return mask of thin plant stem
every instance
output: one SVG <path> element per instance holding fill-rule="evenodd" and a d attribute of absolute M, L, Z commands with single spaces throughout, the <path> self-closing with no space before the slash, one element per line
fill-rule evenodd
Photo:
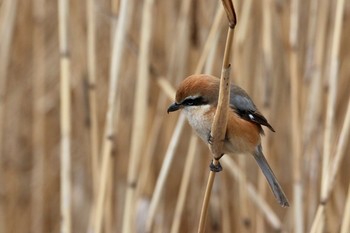
<path fill-rule="evenodd" d="M 109 166 L 114 134 L 114 123 L 118 115 L 116 111 L 117 105 L 118 82 L 122 59 L 122 54 L 123 54 L 126 32 L 128 28 L 130 16 L 129 11 L 132 7 L 134 1 L 128 0 L 122 0 L 120 4 L 120 12 L 117 25 L 116 23 L 113 31 L 112 50 L 110 70 L 110 77 L 108 97 L 108 109 L 106 115 L 105 127 L 104 131 L 102 147 L 102 151 L 99 180 L 98 184 L 99 186 L 96 200 L 94 204 L 94 210 L 95 212 L 93 222 L 91 228 L 92 232 L 97 233 L 101 233 L 101 226 L 103 215 L 103 211 L 106 195 L 106 189 L 108 180 L 107 177 L 109 173 L 110 166 Z"/>
<path fill-rule="evenodd" d="M 258 208 L 258 209 L 264 216 L 269 224 L 276 230 L 281 230 L 282 226 L 282 222 L 281 221 L 276 214 L 264 199 L 258 192 L 250 182 L 247 182 L 247 185 L 244 187 L 247 189 L 247 193 L 251 200 L 255 203 Z M 246 179 L 244 173 L 234 161 L 231 157 L 227 156 L 226 156 L 221 159 L 223 163 L 227 168 L 227 169 L 234 178 L 240 182 L 244 179 Z"/>
<path fill-rule="evenodd" d="M 60 59 L 60 67 L 61 71 L 60 78 L 60 118 L 61 140 L 61 169 L 60 173 L 61 191 L 61 232 L 64 233 L 70 233 L 71 231 L 71 184 L 71 112 L 70 76 L 70 60 L 68 40 L 69 0 L 59 0 L 58 4 L 59 18 L 59 37 Z"/>
<path fill-rule="evenodd" d="M 2 38 L 0 41 L 0 158 L 2 157 L 3 149 L 3 134 L 4 110 L 6 92 L 7 78 L 10 51 L 12 44 L 12 40 L 15 23 L 16 16 L 17 12 L 17 0 L 7 0 L 2 4 L 1 11 L 2 19 L 0 23 L 0 27 Z"/>
<path fill-rule="evenodd" d="M 209 35 L 206 41 L 200 57 L 199 61 L 196 66 L 195 73 L 200 73 L 203 68 L 205 61 L 208 56 L 210 49 L 209 45 L 213 45 L 216 36 L 214 36 L 219 29 L 219 20 L 222 16 L 221 12 L 218 7 L 215 18 L 214 22 L 210 30 Z M 146 222 L 146 230 L 147 232 L 151 231 L 152 225 L 154 220 L 155 212 L 159 204 L 159 197 L 158 199 L 159 194 L 163 188 L 165 182 L 159 180 L 164 176 L 158 176 L 156 187 L 152 198 Z M 171 98 L 175 97 L 175 90 L 168 81 L 164 78 L 161 77 L 157 79 L 159 85 L 167 96 Z M 180 117 L 177 122 L 177 125 L 182 124 L 185 119 L 184 117 Z M 167 174 L 167 170 L 164 170 L 164 173 Z M 163 165 L 162 167 L 161 173 L 163 173 Z M 171 141 L 176 140 L 172 138 Z M 163 163 L 165 165 L 165 158 Z M 169 151 L 170 144 L 168 148 Z M 167 158 L 167 156 L 164 157 Z"/>
<path fill-rule="evenodd" d="M 292 129 L 293 158 L 293 183 L 294 209 L 293 207 L 294 215 L 294 225 L 296 233 L 301 233 L 304 231 L 303 214 L 304 216 L 303 205 L 303 194 L 301 162 L 301 139 L 300 137 L 302 129 L 300 122 L 300 108 L 299 104 L 300 94 L 299 74 L 298 57 L 298 28 L 299 16 L 298 12 L 299 6 L 299 0 L 292 0 L 291 3 L 290 30 L 289 38 L 290 50 L 290 68 L 291 88 L 290 103 L 291 107 L 292 123 L 291 125 Z"/>
<path fill-rule="evenodd" d="M 45 99 L 44 97 L 45 93 L 45 77 L 46 73 L 45 64 L 45 29 L 44 24 L 46 15 L 45 6 L 45 1 L 41 0 L 36 0 L 33 4 L 33 17 L 36 22 L 33 33 L 33 47 L 34 55 L 33 57 L 35 73 L 33 85 L 34 94 L 33 103 L 34 114 L 33 115 L 33 164 L 32 187 L 32 224 L 31 226 L 32 232 L 42 233 L 44 225 L 44 206 L 43 199 L 44 201 L 45 169 L 46 163 L 45 159 L 46 155 L 45 150 L 45 113 L 44 109 Z"/>
<path fill-rule="evenodd" d="M 94 197 L 98 196 L 97 195 L 99 175 L 99 161 L 98 157 L 99 151 L 98 138 L 99 134 L 97 113 L 98 113 L 97 103 L 96 82 L 96 26 L 95 7 L 94 0 L 88 0 L 87 3 L 87 60 L 88 78 L 89 107 L 90 131 L 91 153 L 92 183 Z"/>
<path fill-rule="evenodd" d="M 191 172 L 192 171 L 195 159 L 196 150 L 198 142 L 198 136 L 193 134 L 192 135 L 190 139 L 188 151 L 185 162 L 184 172 L 182 177 L 178 198 L 176 204 L 174 215 L 174 217 L 171 228 L 171 233 L 178 233 L 179 231 L 181 219 L 185 202 L 189 185 Z"/>
<path fill-rule="evenodd" d="M 213 139 L 213 143 L 208 145 L 213 156 L 213 160 L 212 162 L 214 166 L 218 166 L 219 162 L 218 159 L 222 156 L 223 140 L 225 136 L 227 124 L 229 103 L 230 89 L 230 61 L 232 44 L 234 32 L 234 29 L 236 25 L 236 17 L 234 9 L 231 0 L 222 0 L 229 22 L 229 27 L 226 40 L 221 76 L 220 81 L 220 85 L 217 109 L 215 113 L 211 129 L 211 135 Z M 208 209 L 208 206 L 215 177 L 215 171 L 210 171 L 206 189 L 205 191 L 200 217 L 198 231 L 200 233 L 204 232 Z"/>
<path fill-rule="evenodd" d="M 142 153 L 142 149 L 145 141 L 147 129 L 148 93 L 150 78 L 149 70 L 150 60 L 150 53 L 152 28 L 153 20 L 152 16 L 153 10 L 154 0 L 147 0 L 144 1 L 142 17 L 140 54 L 138 61 L 138 70 L 136 84 L 134 108 L 133 123 L 129 164 L 128 167 L 126 197 L 123 216 L 123 225 L 122 232 L 126 233 L 129 232 L 134 232 L 133 225 L 134 227 L 135 213 L 135 198 L 139 172 L 139 163 Z"/>
<path fill-rule="evenodd" d="M 154 218 L 160 199 L 162 190 L 166 181 L 166 178 L 168 174 L 170 167 L 171 164 L 175 154 L 176 147 L 180 138 L 181 132 L 185 122 L 185 118 L 184 114 L 181 113 L 176 125 L 175 130 L 173 133 L 171 140 L 166 153 L 165 157 L 163 161 L 162 167 L 159 175 L 157 181 L 150 205 L 147 217 L 146 223 L 145 232 L 152 232 L 152 226 Z"/>
<path fill-rule="evenodd" d="M 202 210 L 200 216 L 199 226 L 198 229 L 198 233 L 202 233 L 205 232 L 205 228 L 207 216 L 208 208 L 209 203 L 211 195 L 211 192 L 215 178 L 216 172 L 210 171 L 204 196 L 202 206 Z M 213 165 L 216 166 L 219 164 L 219 161 L 215 159 L 213 161 Z"/>
<path fill-rule="evenodd" d="M 350 186 L 349 184 L 347 199 L 346 197 L 346 202 L 344 210 L 345 210 L 344 213 L 341 228 L 340 233 L 348 233 L 350 230 Z"/>

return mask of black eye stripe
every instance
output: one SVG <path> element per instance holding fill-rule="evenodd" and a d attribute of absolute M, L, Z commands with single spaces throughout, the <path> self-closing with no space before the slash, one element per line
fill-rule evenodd
<path fill-rule="evenodd" d="M 201 97 L 189 97 L 185 99 L 181 104 L 187 106 L 196 106 L 203 105 L 208 103 L 208 101 L 207 101 Z"/>

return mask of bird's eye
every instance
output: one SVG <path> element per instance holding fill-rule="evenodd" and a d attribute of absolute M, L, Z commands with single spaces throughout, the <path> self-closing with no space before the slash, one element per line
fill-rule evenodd
<path fill-rule="evenodd" d="M 183 101 L 182 104 L 186 106 L 197 106 L 207 104 L 207 100 L 206 102 L 202 97 L 195 97 L 197 98 L 190 97 L 192 98 L 188 98 Z"/>
<path fill-rule="evenodd" d="M 184 104 L 188 106 L 190 106 L 194 105 L 194 100 L 192 99 L 186 99 L 188 100 L 184 101 Z"/>

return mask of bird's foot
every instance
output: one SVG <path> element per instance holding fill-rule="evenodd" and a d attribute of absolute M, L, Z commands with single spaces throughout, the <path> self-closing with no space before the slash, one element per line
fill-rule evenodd
<path fill-rule="evenodd" d="M 212 160 L 209 167 L 211 171 L 215 172 L 219 172 L 223 170 L 223 169 L 219 161 L 217 159 L 217 163 L 216 166 L 213 162 L 213 160 Z"/>
<path fill-rule="evenodd" d="M 214 141 L 212 134 L 211 136 L 211 131 L 208 135 L 208 139 L 207 140 L 208 144 L 213 145 L 213 139 Z"/>

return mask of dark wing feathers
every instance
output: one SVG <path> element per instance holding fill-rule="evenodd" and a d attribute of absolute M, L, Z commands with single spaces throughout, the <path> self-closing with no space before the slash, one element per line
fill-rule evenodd
<path fill-rule="evenodd" d="M 253 102 L 244 90 L 239 87 L 235 85 L 232 85 L 231 89 L 230 106 L 240 117 L 248 121 L 253 122 L 257 124 L 267 126 L 271 131 L 275 132 L 275 131 L 272 126 L 268 123 L 267 119 L 260 113 Z"/>

